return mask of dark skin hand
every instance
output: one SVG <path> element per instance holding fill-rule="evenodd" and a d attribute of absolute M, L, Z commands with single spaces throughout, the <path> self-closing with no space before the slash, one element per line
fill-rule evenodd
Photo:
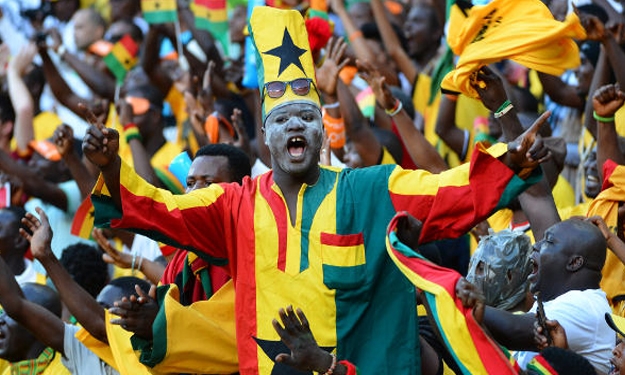
<path fill-rule="evenodd" d="M 109 322 L 112 324 L 120 325 L 122 328 L 135 334 L 139 337 L 148 340 L 152 340 L 153 336 L 152 325 L 158 313 L 159 309 L 158 305 L 155 299 L 156 295 L 156 287 L 152 285 L 148 294 L 137 285 L 135 285 L 135 289 L 139 297 L 133 295 L 129 297 L 123 297 L 121 301 L 116 301 L 113 308 L 109 309 L 111 313 L 119 316 L 119 318 L 113 319 Z"/>
<path fill-rule="evenodd" d="M 550 320 L 546 319 L 545 323 L 552 342 L 552 346 L 558 347 L 564 349 L 569 349 L 565 329 L 561 326 L 557 320 Z M 534 337 L 536 345 L 540 350 L 542 350 L 549 346 L 547 338 L 544 334 L 543 329 L 537 321 L 534 324 Z"/>
<path fill-rule="evenodd" d="M 464 308 L 473 307 L 473 315 L 476 321 L 481 324 L 483 320 L 485 306 L 483 293 L 476 286 L 468 281 L 463 277 L 457 281 L 455 289 L 456 297 L 459 298 Z"/>
<path fill-rule="evenodd" d="M 289 306 L 285 309 L 280 309 L 279 313 L 282 325 L 275 318 L 272 322 L 274 328 L 286 346 L 291 350 L 291 354 L 280 354 L 276 356 L 275 361 L 283 363 L 301 371 L 313 371 L 323 374 L 331 367 L 333 360 L 331 355 L 319 347 L 313 335 L 306 317 L 301 309 L 294 310 L 292 306 Z M 336 367 L 333 373 L 338 375 L 342 375 L 346 374 L 346 367 L 337 363 Z"/>
<path fill-rule="evenodd" d="M 411 215 L 407 215 L 399 218 L 397 225 L 397 236 L 400 241 L 408 246 L 413 250 L 418 251 L 419 239 L 423 225 L 422 222 Z"/>
<path fill-rule="evenodd" d="M 513 141 L 508 144 L 508 151 L 506 155 L 506 165 L 519 173 L 519 177 L 524 178 L 535 168 L 541 163 L 545 162 L 551 158 L 551 153 L 548 148 L 544 145 L 542 139 L 538 134 L 540 127 L 546 123 L 551 113 L 547 111 L 540 116 L 527 130 Z"/>

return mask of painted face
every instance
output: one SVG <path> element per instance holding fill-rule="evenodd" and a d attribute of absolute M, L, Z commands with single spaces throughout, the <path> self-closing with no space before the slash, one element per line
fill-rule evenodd
<path fill-rule="evenodd" d="M 624 356 L 625 344 L 622 339 L 618 339 L 615 347 L 612 351 L 612 358 L 610 359 L 611 369 L 608 375 L 616 375 L 625 374 L 625 360 Z"/>
<path fill-rule="evenodd" d="M 25 359 L 26 354 L 31 346 L 35 342 L 35 338 L 24 328 L 3 312 L 0 315 L 0 358 L 12 362 L 19 361 Z"/>
<path fill-rule="evenodd" d="M 272 158 L 272 166 L 275 172 L 280 171 L 298 177 L 302 177 L 314 171 L 319 159 L 319 153 L 322 145 L 323 135 L 323 127 L 319 108 L 311 104 L 305 103 L 289 103 L 273 110 L 265 120 L 265 141 L 270 150 Z"/>
<path fill-rule="evenodd" d="M 187 175 L 187 181 L 186 194 L 194 190 L 207 187 L 213 183 L 232 182 L 229 170 L 228 159 L 224 156 L 200 156 L 195 158 L 191 166 Z"/>

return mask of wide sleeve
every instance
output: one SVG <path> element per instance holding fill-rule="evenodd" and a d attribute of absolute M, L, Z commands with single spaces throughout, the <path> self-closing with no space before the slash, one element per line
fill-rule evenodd
<path fill-rule="evenodd" d="M 487 151 L 482 144 L 478 144 L 472 156 L 471 162 L 437 174 L 432 174 L 423 170 L 405 170 L 397 166 L 389 176 L 388 187 L 394 208 L 398 211 L 406 211 L 423 222 L 423 227 L 420 242 L 424 243 L 443 238 L 455 238 L 465 233 L 496 210 L 505 206 L 515 197 L 542 177 L 541 169 L 537 167 L 527 179 L 523 180 L 497 158 L 505 152 L 507 144 L 495 145 Z"/>
<path fill-rule="evenodd" d="M 152 373 L 195 373 L 222 374 L 237 373 L 238 367 L 234 312 L 234 288 L 231 280 L 208 300 L 196 302 L 188 306 L 181 305 L 178 299 L 179 291 L 175 284 L 158 287 L 157 294 L 160 310 L 153 324 L 153 340 L 149 341 L 133 336 L 131 340 L 134 349 L 140 352 L 140 362 L 151 368 Z"/>
<path fill-rule="evenodd" d="M 214 184 L 207 188 L 198 190 L 184 195 L 175 195 L 164 189 L 156 188 L 138 176 L 132 168 L 122 161 L 120 171 L 120 180 L 121 212 L 115 205 L 101 175 L 97 181 L 91 196 L 95 211 L 95 226 L 126 229 L 172 246 L 194 252 L 209 262 L 223 266 L 227 257 L 227 240 L 230 236 L 225 233 L 224 214 L 230 212 L 226 189 L 236 189 L 235 184 L 225 185 Z"/>

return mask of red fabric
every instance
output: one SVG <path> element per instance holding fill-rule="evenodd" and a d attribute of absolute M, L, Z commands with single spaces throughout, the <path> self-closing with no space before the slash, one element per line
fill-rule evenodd
<path fill-rule="evenodd" d="M 414 162 L 411 157 L 397 128 L 394 120 L 391 120 L 392 124 L 392 132 L 397 136 L 400 141 L 402 148 L 403 155 L 401 163 L 399 164 L 402 168 L 407 169 L 420 169 Z"/>

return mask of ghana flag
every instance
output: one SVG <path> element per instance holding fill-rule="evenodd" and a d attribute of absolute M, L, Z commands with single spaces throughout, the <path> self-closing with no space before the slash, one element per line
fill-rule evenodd
<path fill-rule="evenodd" d="M 70 233 L 81 238 L 87 239 L 91 239 L 91 232 L 94 227 L 94 208 L 89 195 L 81 204 L 77 210 L 74 217 L 70 231 Z"/>
<path fill-rule="evenodd" d="M 126 34 L 114 45 L 110 53 L 105 56 L 103 60 L 109 69 L 114 75 L 119 83 L 125 79 L 126 73 L 137 63 L 138 46 L 128 33 Z"/>
<path fill-rule="evenodd" d="M 399 212 L 392 219 L 387 229 L 386 243 L 388 252 L 392 259 L 401 271 L 414 285 L 422 291 L 430 319 L 433 320 L 442 340 L 445 344 L 464 374 L 517 374 L 516 370 L 502 350 L 483 330 L 474 318 L 472 308 L 465 308 L 455 294 L 455 284 L 462 276 L 453 270 L 435 265 L 404 244 L 398 239 L 397 230 L 399 219 L 408 215 L 406 212 Z"/>
<path fill-rule="evenodd" d="M 143 18 L 150 24 L 155 24 L 176 22 L 178 18 L 176 0 L 141 0 L 141 7 Z"/>
<path fill-rule="evenodd" d="M 194 0 L 191 6 L 192 12 L 194 13 L 196 26 L 198 29 L 210 31 L 214 38 L 218 40 L 222 47 L 224 52 L 227 54 L 229 42 L 229 38 L 228 17 L 226 5 L 226 0 Z"/>

